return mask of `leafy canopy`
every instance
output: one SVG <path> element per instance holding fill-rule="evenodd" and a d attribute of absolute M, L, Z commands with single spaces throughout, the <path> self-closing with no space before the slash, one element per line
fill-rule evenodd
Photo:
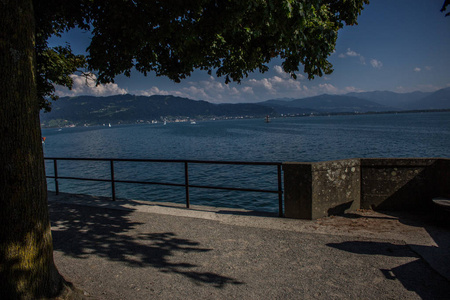
<path fill-rule="evenodd" d="M 72 81 L 69 76 L 81 68 L 97 73 L 97 83 L 114 82 L 114 77 L 120 74 L 129 76 L 133 68 L 144 74 L 155 72 L 157 76 L 166 76 L 176 82 L 189 76 L 196 69 L 205 70 L 210 74 L 225 77 L 225 82 L 239 81 L 253 71 L 268 71 L 267 63 L 274 57 L 279 57 L 283 60 L 281 68 L 295 78 L 301 64 L 309 79 L 331 73 L 333 68 L 327 57 L 335 50 L 338 30 L 344 26 L 357 24 L 357 18 L 367 0 L 85 0 L 34 0 L 37 29 L 36 40 L 39 95 L 42 107 L 48 107 L 47 95 L 56 100 L 54 84 L 72 87 Z M 74 55 L 69 45 L 52 48 L 47 47 L 47 39 L 53 35 L 58 35 L 75 27 L 91 31 L 92 37 L 87 56 Z"/>
<path fill-rule="evenodd" d="M 441 9 L 441 12 L 446 12 L 447 8 L 448 5 L 449 7 L 450 3 L 450 0 L 445 0 Z M 449 16 L 450 16 L 450 12 L 447 12 L 445 15 L 446 17 Z"/>

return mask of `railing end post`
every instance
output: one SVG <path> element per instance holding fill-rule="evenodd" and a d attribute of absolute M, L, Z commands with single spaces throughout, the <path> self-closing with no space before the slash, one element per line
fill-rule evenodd
<path fill-rule="evenodd" d="M 190 208 L 190 204 L 189 189 L 189 177 L 188 166 L 188 162 L 186 161 L 184 162 L 185 172 L 185 184 L 186 202 L 186 208 Z"/>
<path fill-rule="evenodd" d="M 116 201 L 115 185 L 114 172 L 114 162 L 111 158 L 110 163 L 111 179 L 112 198 L 112 201 Z"/>
<path fill-rule="evenodd" d="M 278 185 L 278 191 L 279 209 L 279 217 L 284 217 L 283 208 L 283 199 L 282 180 L 282 165 L 280 164 L 277 165 Z"/>
<path fill-rule="evenodd" d="M 54 169 L 55 185 L 55 194 L 58 195 L 59 195 L 59 191 L 58 174 L 57 163 L 57 159 L 55 159 L 57 158 L 53 159 L 54 163 Z"/>

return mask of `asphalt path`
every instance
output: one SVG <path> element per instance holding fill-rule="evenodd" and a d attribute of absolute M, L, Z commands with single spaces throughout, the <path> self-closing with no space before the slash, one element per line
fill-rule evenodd
<path fill-rule="evenodd" d="M 450 261 L 448 256 L 450 237 L 449 230 L 438 226 L 428 226 L 414 219 L 366 211 L 340 217 L 332 217 L 314 221 L 293 220 L 241 210 L 199 207 L 188 210 L 175 206 L 135 201 L 120 201 L 113 203 L 103 198 L 65 194 L 57 196 L 50 193 L 49 203 L 53 237 L 55 262 L 61 274 L 68 280 L 84 291 L 87 297 L 97 299 L 360 299 L 450 299 L 450 282 L 446 272 Z M 448 265 L 440 269 L 432 264 Z"/>

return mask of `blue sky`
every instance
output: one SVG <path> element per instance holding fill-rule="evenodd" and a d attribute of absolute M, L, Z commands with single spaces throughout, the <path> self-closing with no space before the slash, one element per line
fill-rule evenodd
<path fill-rule="evenodd" d="M 104 96 L 127 93 L 139 95 L 173 95 L 217 103 L 257 102 L 278 98 L 301 98 L 323 94 L 344 94 L 349 92 L 380 91 L 406 92 L 419 91 L 431 92 L 450 86 L 450 17 L 445 17 L 440 11 L 444 0 L 371 0 L 370 4 L 366 6 L 358 20 L 358 26 L 347 26 L 339 32 L 335 53 L 330 56 L 330 60 L 334 67 L 333 74 L 309 81 L 302 73 L 296 81 L 280 70 L 281 60 L 275 59 L 269 64 L 270 70 L 263 74 L 255 73 L 242 80 L 241 84 L 231 83 L 226 85 L 223 78 L 212 77 L 201 71 L 194 72 L 192 76 L 179 83 L 174 83 L 166 78 L 150 75 L 146 77 L 134 71 L 131 77 L 118 76 L 113 84 L 98 86 L 85 84 L 85 80 L 74 75 L 74 87 L 72 91 L 58 86 L 57 91 L 60 96 L 93 95 Z M 83 53 L 89 42 L 89 35 L 78 31 L 72 31 L 63 36 L 64 41 L 68 41 L 76 52 Z M 64 42 L 60 39 L 52 38 L 49 45 L 54 45 Z"/>

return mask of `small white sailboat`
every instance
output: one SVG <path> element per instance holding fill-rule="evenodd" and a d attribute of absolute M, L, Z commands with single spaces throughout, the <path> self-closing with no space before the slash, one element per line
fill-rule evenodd
<path fill-rule="evenodd" d="M 112 127 L 110 123 L 109 122 L 108 127 Z"/>

